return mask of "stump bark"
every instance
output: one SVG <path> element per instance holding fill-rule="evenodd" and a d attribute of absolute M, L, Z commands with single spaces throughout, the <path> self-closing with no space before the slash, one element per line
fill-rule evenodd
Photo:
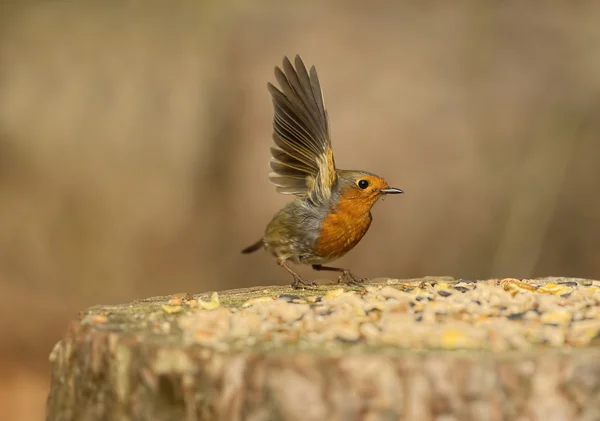
<path fill-rule="evenodd" d="M 594 309 L 598 295 L 595 281 L 562 279 L 536 280 L 528 290 L 528 282 L 510 281 L 467 282 L 465 289 L 477 290 L 495 302 L 486 287 L 508 300 L 496 317 L 477 317 L 473 329 L 488 329 L 480 342 L 476 330 L 467 330 L 468 335 L 456 334 L 468 313 L 450 309 L 446 315 L 437 311 L 439 305 L 457 306 L 467 299 L 457 280 L 430 278 L 404 281 L 379 279 L 367 284 L 368 290 L 327 285 L 301 292 L 285 287 L 263 287 L 225 291 L 219 294 L 179 295 L 151 298 L 122 305 L 92 307 L 71 324 L 51 354 L 52 380 L 47 405 L 47 421 L 173 420 L 250 421 L 292 420 L 471 421 L 521 420 L 550 421 L 600 420 L 600 359 Z M 529 315 L 510 310 L 511 301 L 529 303 L 528 293 L 536 299 L 540 330 L 563 333 L 563 342 L 553 344 L 540 336 L 527 336 L 529 342 L 512 345 L 510 333 L 505 346 L 490 347 L 496 330 L 489 330 L 501 318 L 528 326 L 523 331 L 530 335 Z M 543 313 L 552 311 L 553 299 L 563 312 L 564 303 L 570 303 L 573 316 L 569 322 L 544 323 L 555 319 Z M 359 318 L 357 336 L 352 334 L 355 321 L 340 321 L 338 315 L 349 309 L 351 317 Z M 386 335 L 386 330 L 399 326 L 397 320 L 406 320 L 406 327 Z M 434 308 L 438 318 L 428 322 L 427 306 Z M 365 302 L 364 315 L 352 305 Z M 367 324 L 377 326 L 369 337 Z M 401 333 L 415 338 L 414 346 Z M 329 301 L 334 310 L 322 311 Z M 555 288 L 571 288 L 567 294 Z M 446 321 L 442 331 L 438 329 L 442 319 Z"/>

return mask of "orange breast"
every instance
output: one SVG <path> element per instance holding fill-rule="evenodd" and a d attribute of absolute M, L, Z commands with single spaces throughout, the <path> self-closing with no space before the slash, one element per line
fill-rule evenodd
<path fill-rule="evenodd" d="M 316 247 L 316 251 L 320 257 L 332 259 L 340 257 L 353 248 L 360 241 L 367 231 L 371 222 L 370 206 L 367 206 L 359 200 L 341 200 L 334 212 L 330 213 L 324 218 Z"/>

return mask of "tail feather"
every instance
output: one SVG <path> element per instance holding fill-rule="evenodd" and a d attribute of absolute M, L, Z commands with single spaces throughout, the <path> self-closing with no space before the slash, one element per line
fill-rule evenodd
<path fill-rule="evenodd" d="M 242 250 L 242 254 L 248 254 L 258 250 L 262 247 L 264 246 L 264 242 L 262 238 L 260 240 L 246 248 Z"/>

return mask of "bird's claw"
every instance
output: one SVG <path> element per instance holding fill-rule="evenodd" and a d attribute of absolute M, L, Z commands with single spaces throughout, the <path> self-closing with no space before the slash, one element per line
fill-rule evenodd
<path fill-rule="evenodd" d="M 299 289 L 303 287 L 304 286 L 308 286 L 313 287 L 317 286 L 317 283 L 313 281 L 307 280 L 305 280 L 299 276 L 295 276 L 292 285 L 291 285 L 293 289 Z"/>
<path fill-rule="evenodd" d="M 354 274 L 350 271 L 348 270 L 344 270 L 338 279 L 338 284 L 343 283 L 352 286 L 362 286 L 365 280 L 365 278 L 361 278 Z"/>

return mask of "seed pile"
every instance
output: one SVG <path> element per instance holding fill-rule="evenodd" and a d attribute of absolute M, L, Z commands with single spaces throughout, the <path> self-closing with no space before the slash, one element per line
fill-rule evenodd
<path fill-rule="evenodd" d="M 252 299 L 237 307 L 227 307 L 220 304 L 218 294 L 214 293 L 210 301 L 198 300 L 191 312 L 179 316 L 178 321 L 187 343 L 198 344 L 218 350 L 240 349 L 254 346 L 271 347 L 321 348 L 351 344 L 417 349 L 484 349 L 499 351 L 512 349 L 525 350 L 536 346 L 557 347 L 584 347 L 600 340 L 600 281 L 557 281 L 553 283 L 530 280 L 504 279 L 505 280 L 416 283 L 412 284 L 391 280 L 385 285 L 370 285 L 354 290 L 339 288 L 321 295 L 303 296 L 289 295 L 269 296 L 267 290 L 264 297 Z M 163 311 L 172 312 L 170 306 Z"/>

